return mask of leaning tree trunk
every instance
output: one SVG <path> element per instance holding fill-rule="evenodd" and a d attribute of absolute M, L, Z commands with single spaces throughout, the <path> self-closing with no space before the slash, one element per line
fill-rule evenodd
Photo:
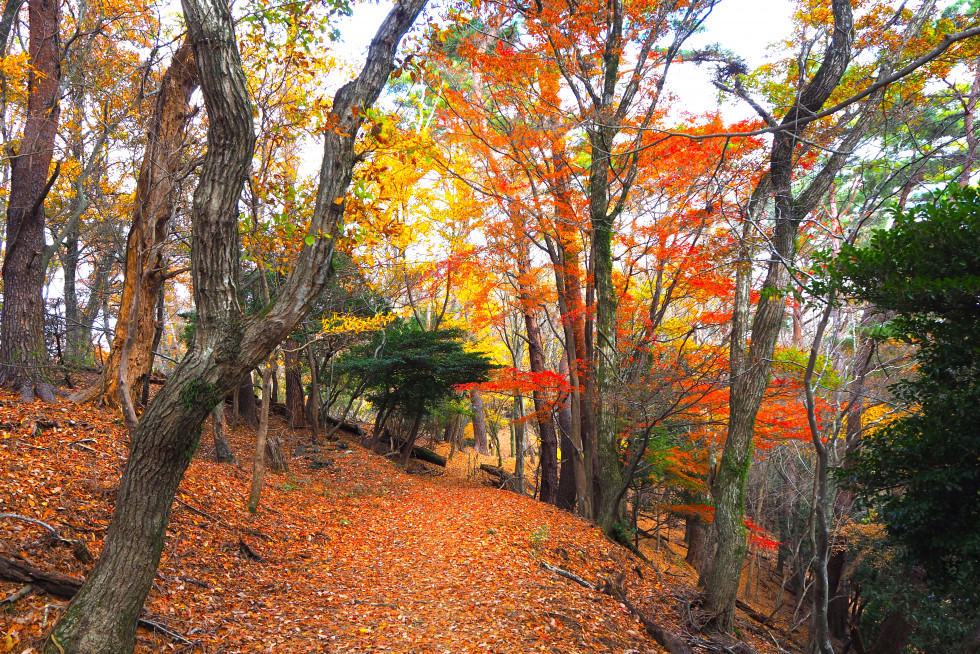
<path fill-rule="evenodd" d="M 166 258 L 165 245 L 176 195 L 175 190 L 184 147 L 190 99 L 199 82 L 190 41 L 186 40 L 176 53 L 162 80 L 150 126 L 147 144 L 138 179 L 131 227 L 127 241 L 123 290 L 110 351 L 100 376 L 92 386 L 78 394 L 74 399 L 81 402 L 96 400 L 110 406 L 120 406 L 120 368 L 124 367 L 129 389 L 142 388 L 143 380 L 150 375 L 153 360 L 152 347 L 155 326 L 154 313 L 157 297 L 166 277 Z M 123 353 L 128 349 L 130 354 L 125 366 L 121 365 Z"/>
<path fill-rule="evenodd" d="M 32 400 L 36 395 L 47 401 L 55 400 L 46 370 L 48 359 L 44 341 L 44 310 L 42 292 L 45 271 L 42 262 L 45 220 L 44 201 L 56 175 L 49 176 L 59 116 L 60 79 L 59 2 L 55 0 L 29 0 L 29 62 L 27 111 L 23 135 L 18 151 L 9 150 L 11 165 L 11 179 L 6 228 L 6 251 L 2 265 L 3 301 L 0 316 L 0 384 L 17 388 L 24 400 Z"/>
<path fill-rule="evenodd" d="M 276 301 L 263 314 L 247 319 L 240 313 L 234 281 L 238 267 L 238 202 L 249 170 L 254 146 L 252 111 L 228 5 L 222 0 L 184 0 L 183 5 L 208 111 L 208 147 L 192 209 L 191 269 L 198 320 L 194 340 L 186 356 L 151 402 L 137 427 L 100 559 L 45 644 L 45 654 L 123 654 L 134 649 L 136 622 L 160 559 L 174 495 L 199 440 L 202 423 L 219 399 L 234 389 L 246 373 L 265 359 L 308 313 L 330 279 L 331 261 L 355 160 L 354 143 L 367 109 L 375 102 L 392 70 L 396 47 L 425 4 L 425 0 L 397 2 L 373 39 L 363 71 L 336 93 L 328 122 L 335 127 L 324 132 L 324 154 L 317 197 L 309 228 L 314 244 L 304 246 Z"/>
<path fill-rule="evenodd" d="M 801 91 L 794 105 L 783 119 L 784 131 L 776 133 L 771 151 L 769 174 L 760 181 L 753 198 L 756 207 L 764 203 L 770 184 L 776 205 L 776 225 L 772 243 L 773 250 L 751 331 L 748 352 L 744 352 L 745 334 L 737 327 L 747 324 L 747 316 L 738 310 L 733 318 L 732 351 L 732 374 L 728 433 L 724 450 L 711 490 L 715 506 L 714 530 L 718 546 L 707 584 L 709 605 L 716 615 L 715 625 L 720 631 L 730 632 L 734 625 L 735 604 L 746 547 L 746 530 L 744 525 L 745 489 L 748 470 L 751 464 L 755 421 L 769 378 L 776 340 L 782 325 L 785 303 L 783 291 L 789 280 L 788 266 L 794 262 L 799 223 L 824 194 L 846 157 L 835 154 L 797 200 L 793 197 L 791 186 L 795 149 L 804 126 L 799 120 L 820 110 L 840 81 L 848 65 L 852 40 L 852 11 L 848 0 L 833 0 L 834 30 L 820 67 Z M 748 275 L 744 274 L 743 288 L 736 291 L 748 295 Z"/>

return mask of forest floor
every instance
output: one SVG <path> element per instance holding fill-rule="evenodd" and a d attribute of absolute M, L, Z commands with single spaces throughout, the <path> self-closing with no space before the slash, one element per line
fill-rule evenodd
<path fill-rule="evenodd" d="M 252 429 L 242 425 L 230 436 L 238 464 L 214 464 L 209 428 L 178 492 L 159 569 L 142 616 L 172 631 L 168 634 L 140 629 L 137 652 L 596 652 L 664 652 L 620 598 L 683 640 L 696 652 L 719 651 L 689 625 L 697 616 L 693 573 L 683 560 L 683 544 L 676 536 L 645 562 L 605 538 L 594 525 L 533 499 L 480 484 L 473 472 L 480 462 L 496 463 L 496 456 L 479 460 L 472 451 L 457 452 L 446 469 L 410 465 L 411 474 L 351 441 L 310 447 L 308 431 L 288 429 L 275 417 L 272 432 L 283 440 L 291 471 L 267 476 L 260 509 L 254 517 L 244 509 L 251 475 Z M 125 427 L 116 413 L 59 400 L 57 404 L 22 404 L 12 395 L 0 392 L 0 512 L 44 522 L 59 535 L 36 523 L 0 514 L 0 556 L 80 578 L 92 567 L 80 544 L 93 556 L 98 556 L 127 452 Z M 23 586 L 0 581 L 0 652 L 33 652 L 68 603 L 37 592 L 6 602 Z M 765 628 L 739 612 L 739 637 L 759 653 L 798 651 L 798 644 L 784 637 L 779 624 Z M 586 588 L 545 567 L 548 563 L 619 597 Z M 732 641 L 728 651 L 749 652 Z"/>

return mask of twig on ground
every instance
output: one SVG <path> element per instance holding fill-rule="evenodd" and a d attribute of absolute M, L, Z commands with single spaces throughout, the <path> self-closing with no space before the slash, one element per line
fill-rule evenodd
<path fill-rule="evenodd" d="M 0 513 L 0 518 L 16 519 L 40 526 L 48 530 L 60 543 L 74 544 L 74 541 L 63 538 L 60 533 L 52 526 L 40 520 L 12 513 Z"/>
<path fill-rule="evenodd" d="M 173 500 L 193 513 L 210 520 L 229 529 L 235 529 L 235 527 L 212 515 L 202 510 L 175 496 Z"/>
<path fill-rule="evenodd" d="M 25 446 L 34 449 L 39 450 L 46 451 L 50 448 L 39 446 L 33 445 L 19 440 L 15 440 L 14 443 L 16 445 Z"/>
<path fill-rule="evenodd" d="M 595 586 L 591 584 L 582 578 L 572 573 L 560 568 L 551 565 L 542 561 L 540 566 L 542 567 L 591 590 L 596 590 Z"/>
<path fill-rule="evenodd" d="M 34 589 L 33 585 L 27 584 L 0 600 L 0 605 L 9 604 L 14 603 L 30 594 Z"/>
<path fill-rule="evenodd" d="M 648 633 L 659 644 L 672 654 L 692 654 L 692 649 L 677 635 L 666 630 L 643 613 L 625 597 L 621 589 L 610 588 L 606 590 L 601 590 L 580 577 L 572 573 L 542 561 L 540 566 L 576 583 L 592 590 L 598 590 L 612 597 L 628 609 L 633 615 L 639 619 Z"/>
<path fill-rule="evenodd" d="M 160 623 L 142 618 L 137 621 L 139 626 L 151 631 L 158 632 L 175 641 L 183 645 L 190 645 L 194 643 L 171 629 Z"/>
<path fill-rule="evenodd" d="M 83 444 L 84 443 L 92 443 L 97 442 L 92 438 L 82 438 L 65 443 L 66 446 L 77 446 L 81 448 L 93 452 L 97 451 L 93 448 Z"/>

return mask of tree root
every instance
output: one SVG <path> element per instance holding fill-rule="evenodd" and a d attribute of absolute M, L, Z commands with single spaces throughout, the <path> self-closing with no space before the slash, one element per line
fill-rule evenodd
<path fill-rule="evenodd" d="M 672 654 L 693 654 L 693 650 L 678 635 L 668 631 L 643 613 L 626 598 L 620 583 L 601 583 L 597 586 L 570 572 L 542 561 L 540 566 L 586 588 L 600 592 L 614 598 L 621 603 L 636 617 L 640 620 L 649 635 L 659 644 Z"/>

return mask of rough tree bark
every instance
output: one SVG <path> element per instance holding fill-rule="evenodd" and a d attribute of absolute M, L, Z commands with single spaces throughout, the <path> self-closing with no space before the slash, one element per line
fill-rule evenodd
<path fill-rule="evenodd" d="M 213 441 L 214 439 L 216 462 L 224 464 L 234 464 L 236 460 L 228 439 L 224 416 L 225 402 L 223 398 L 215 406 L 211 414 Z"/>
<path fill-rule="evenodd" d="M 489 450 L 487 436 L 487 430 L 484 412 L 484 406 L 481 394 L 477 389 L 471 390 L 471 404 L 474 415 L 472 419 L 474 438 L 474 446 L 477 452 L 482 455 L 489 455 Z"/>
<path fill-rule="evenodd" d="M 532 396 L 541 444 L 540 463 L 541 473 L 539 499 L 552 505 L 557 502 L 558 484 L 558 463 L 557 459 L 558 441 L 551 410 L 542 392 L 535 388 Z M 528 289 L 521 285 L 519 289 L 519 294 L 527 338 L 529 366 L 532 374 L 540 374 L 546 371 L 541 331 L 537 319 L 533 297 Z M 517 258 L 519 281 L 528 278 L 530 267 L 527 239 L 522 239 L 518 245 Z"/>
<path fill-rule="evenodd" d="M 42 288 L 45 273 L 43 262 L 45 216 L 44 201 L 57 173 L 49 177 L 60 110 L 61 51 L 59 37 L 60 3 L 56 0 L 31 0 L 29 4 L 29 62 L 27 110 L 23 136 L 17 150 L 7 145 L 11 164 L 11 179 L 6 228 L 6 251 L 2 265 L 3 301 L 0 317 L 0 384 L 18 389 L 23 400 L 31 401 L 35 396 L 53 402 L 54 394 L 46 372 L 48 362 L 43 333 L 44 322 Z"/>
<path fill-rule="evenodd" d="M 285 368 L 285 402 L 288 420 L 291 427 L 301 427 L 305 424 L 304 417 L 304 408 L 305 404 L 302 380 L 299 351 L 300 345 L 293 339 L 287 339 L 283 348 Z"/>
<path fill-rule="evenodd" d="M 238 417 L 242 418 L 250 425 L 254 428 L 258 428 L 259 424 L 259 408 L 255 397 L 253 377 L 249 372 L 242 380 L 236 392 Z"/>
<path fill-rule="evenodd" d="M 100 560 L 45 643 L 45 654 L 121 654 L 134 649 L 136 621 L 160 559 L 174 494 L 200 437 L 201 425 L 219 399 L 237 387 L 242 377 L 271 353 L 309 312 L 330 278 L 330 264 L 354 164 L 354 142 L 367 109 L 374 103 L 393 68 L 396 45 L 423 8 L 426 0 L 408 0 L 396 3 L 373 39 L 363 71 L 336 93 L 328 123 L 336 127 L 324 132 L 324 153 L 316 202 L 309 226 L 314 244 L 304 246 L 274 304 L 263 314 L 246 319 L 238 305 L 235 282 L 238 265 L 238 202 L 249 170 L 254 146 L 252 111 L 228 5 L 221 0 L 184 0 L 183 6 L 208 112 L 208 146 L 192 209 L 192 275 L 198 323 L 190 350 L 144 412 L 134 437 Z"/>
<path fill-rule="evenodd" d="M 575 511 L 576 505 L 576 478 L 574 457 L 575 449 L 570 436 L 573 429 L 573 414 L 572 407 L 573 397 L 571 393 L 564 398 L 558 412 L 557 421 L 560 438 L 560 450 L 561 454 L 559 484 L 555 503 L 559 508 L 571 512 Z M 568 369 L 567 356 L 561 356 L 559 368 L 559 375 L 568 379 Z"/>
<path fill-rule="evenodd" d="M 271 379 L 275 370 L 273 362 L 269 360 L 262 371 L 262 402 L 256 439 L 256 443 L 253 456 L 253 474 L 247 508 L 250 513 L 255 514 L 258 509 L 266 473 L 266 455 L 269 418 L 272 400 L 271 395 Z"/>
<path fill-rule="evenodd" d="M 165 246 L 175 200 L 175 189 L 185 143 L 187 121 L 190 114 L 190 98 L 199 82 L 190 41 L 186 39 L 176 53 L 162 79 L 149 129 L 146 149 L 138 178 L 132 223 L 127 240 L 123 290 L 110 351 L 101 374 L 94 384 L 74 397 L 79 402 L 97 401 L 110 406 L 121 407 L 120 386 L 120 371 L 122 355 L 128 339 L 131 343 L 129 361 L 125 365 L 128 389 L 141 388 L 152 367 L 155 301 L 166 278 L 166 258 Z M 129 340 L 130 329 L 136 330 Z"/>
<path fill-rule="evenodd" d="M 717 540 L 717 549 L 707 584 L 709 605 L 716 615 L 715 627 L 724 632 L 732 631 L 739 580 L 746 549 L 746 530 L 743 522 L 746 478 L 752 459 L 754 424 L 769 378 L 776 340 L 782 325 L 785 303 L 783 292 L 789 280 L 789 268 L 795 257 L 797 232 L 800 222 L 825 193 L 846 155 L 839 157 L 835 154 L 799 198 L 794 198 L 791 187 L 795 151 L 803 128 L 797 121 L 820 110 L 840 81 L 849 63 L 853 36 L 851 7 L 847 0 L 833 0 L 834 28 L 822 62 L 814 76 L 803 88 L 782 122 L 785 129 L 775 133 L 770 159 L 770 172 L 759 184 L 771 185 L 776 204 L 776 224 L 771 246 L 773 250 L 752 327 L 748 352 L 744 352 L 744 334 L 732 334 L 732 367 L 729 428 L 724 450 L 711 490 L 715 507 L 714 529 Z M 733 316 L 733 325 L 746 318 Z"/>
<path fill-rule="evenodd" d="M 696 517 L 692 516 L 686 519 L 685 538 L 688 546 L 685 561 L 690 564 L 698 574 L 700 584 L 706 572 L 710 559 L 710 526 L 706 524 Z"/>

